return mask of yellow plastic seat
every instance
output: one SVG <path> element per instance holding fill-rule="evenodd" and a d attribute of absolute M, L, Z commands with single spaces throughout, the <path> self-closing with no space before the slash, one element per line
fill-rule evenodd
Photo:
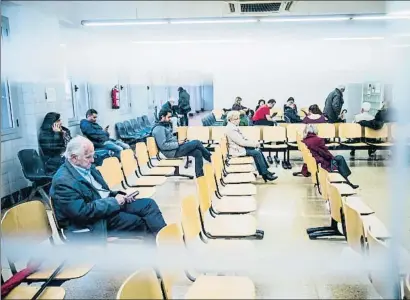
<path fill-rule="evenodd" d="M 2 250 L 7 249 L 7 244 L 12 244 L 17 240 L 25 240 L 25 239 L 31 243 L 41 244 L 48 240 L 54 245 L 54 241 L 51 227 L 44 204 L 40 201 L 36 200 L 32 200 L 32 201 L 21 203 L 13 207 L 6 211 L 2 219 L 1 224 L 2 240 L 4 247 Z M 91 269 L 93 265 L 82 265 L 74 266 L 66 265 L 54 279 L 64 281 L 80 278 L 86 275 Z M 27 277 L 27 281 L 42 281 L 47 280 L 57 267 L 45 267 Z M 11 270 L 15 269 L 15 261 L 8 257 Z"/>
<path fill-rule="evenodd" d="M 188 289 L 187 293 L 185 295 L 184 299 L 237 299 L 235 298 L 251 299 L 255 298 L 255 287 L 253 283 L 248 277 L 240 276 L 215 276 L 199 275 Z M 166 256 L 169 248 L 179 249 L 184 250 L 182 233 L 180 228 L 176 223 L 170 224 L 161 229 L 157 236 L 156 241 L 159 253 Z M 165 297 L 168 299 L 172 299 L 172 288 L 177 276 L 177 270 L 163 269 L 160 265 L 159 269 L 165 293 Z"/>
<path fill-rule="evenodd" d="M 327 177 L 329 181 L 329 182 L 334 183 L 341 183 L 346 182 L 346 179 L 338 173 L 334 172 L 329 172 L 327 173 Z"/>
<path fill-rule="evenodd" d="M 161 287 L 156 274 L 154 270 L 150 269 L 144 269 L 136 272 L 129 276 L 121 286 L 117 294 L 116 299 L 126 299 L 130 300 L 135 299 L 165 299 L 162 292 Z"/>
<path fill-rule="evenodd" d="M 147 140 L 146 146 L 148 151 L 149 159 L 153 158 L 157 160 L 157 163 L 159 163 L 163 161 L 170 161 L 174 163 L 175 164 L 178 162 L 181 163 L 183 162 L 183 158 L 161 158 L 160 155 L 159 150 L 156 144 L 155 138 L 153 137 L 148 137 Z M 156 166 L 164 167 L 168 167 L 171 165 L 162 165 L 158 164 Z M 176 166 L 174 167 L 178 166 L 180 165 L 175 165 Z"/>
<path fill-rule="evenodd" d="M 202 144 L 207 145 L 211 144 L 210 143 L 210 127 L 202 126 L 189 126 L 188 128 L 187 135 L 187 139 L 191 141 L 194 140 L 199 140 Z"/>
<path fill-rule="evenodd" d="M 146 176 L 138 175 L 138 163 L 135 157 L 132 149 L 127 149 L 122 151 L 121 152 L 121 162 L 122 168 L 124 175 L 126 184 L 129 186 L 155 186 L 164 184 L 166 181 L 166 176 Z"/>
<path fill-rule="evenodd" d="M 226 130 L 224 126 L 215 126 L 211 127 L 211 139 L 214 144 L 218 144 L 221 139 L 225 136 L 225 130 Z"/>
<path fill-rule="evenodd" d="M 365 233 L 363 223 L 359 212 L 352 207 L 347 200 L 344 204 L 344 212 L 346 228 L 346 234 L 348 245 L 359 254 L 364 254 L 365 248 Z"/>
<path fill-rule="evenodd" d="M 357 193 L 353 188 L 346 184 L 342 183 L 333 183 L 333 184 L 338 190 L 341 196 L 348 196 L 357 194 Z"/>
<path fill-rule="evenodd" d="M 228 161 L 229 163 L 229 165 L 237 165 L 252 164 L 254 163 L 254 159 L 252 157 L 246 156 L 244 157 L 230 157 Z"/>
<path fill-rule="evenodd" d="M 302 133 L 306 126 L 305 124 L 288 124 L 288 127 L 287 125 L 286 130 L 287 144 L 292 147 L 296 148 L 297 146 L 297 133 Z"/>
<path fill-rule="evenodd" d="M 229 173 L 246 173 L 253 172 L 255 171 L 255 167 L 253 165 L 247 164 L 245 165 L 230 165 L 225 167 L 226 172 Z"/>
<path fill-rule="evenodd" d="M 252 173 L 231 173 L 233 174 L 229 174 L 223 178 L 224 183 L 229 184 L 245 183 L 247 182 L 251 183 L 256 181 L 256 178 L 254 174 Z"/>
<path fill-rule="evenodd" d="M 362 201 L 360 197 L 354 196 L 350 196 L 346 198 L 345 203 L 347 203 L 350 207 L 356 211 L 361 215 L 369 215 L 374 213 L 374 210 L 368 206 Z"/>
<path fill-rule="evenodd" d="M 178 126 L 177 129 L 178 140 L 181 141 L 185 140 L 186 138 L 187 140 L 187 133 L 188 127 L 186 126 Z"/>
<path fill-rule="evenodd" d="M 20 285 L 16 287 L 5 297 L 2 299 L 12 300 L 17 299 L 21 300 L 22 299 L 32 299 L 33 297 L 39 289 L 39 287 L 26 286 L 22 286 Z M 65 290 L 61 287 L 46 287 L 42 294 L 36 299 L 45 299 L 49 300 L 56 299 L 64 299 L 65 295 Z"/>
<path fill-rule="evenodd" d="M 241 126 L 240 129 L 243 135 L 246 139 L 256 141 L 260 141 L 261 139 L 261 127 L 259 126 Z"/>
<path fill-rule="evenodd" d="M 148 198 L 152 197 L 155 193 L 155 187 L 126 187 L 125 183 L 125 179 L 121 167 L 121 165 L 116 157 L 111 157 L 104 159 L 103 164 L 97 168 L 101 173 L 109 188 L 114 191 L 124 191 L 127 195 L 137 191 L 140 193 L 134 198 L 137 199 Z"/>
<path fill-rule="evenodd" d="M 369 231 L 371 231 L 374 237 L 382 239 L 390 238 L 391 236 L 388 230 L 384 224 L 375 214 L 373 214 L 369 215 L 361 216 L 365 230 L 366 236 Z"/>
<path fill-rule="evenodd" d="M 139 166 L 140 172 L 143 176 L 168 176 L 172 175 L 175 171 L 175 167 L 153 167 L 150 165 L 150 161 L 146 144 L 142 142 L 138 143 L 136 143 L 135 147 L 136 159 Z M 143 170 L 144 166 L 147 169 Z"/>
<path fill-rule="evenodd" d="M 210 210 L 216 213 L 247 213 L 251 212 L 256 211 L 256 200 L 252 197 L 236 197 L 234 198 L 224 197 L 211 200 L 211 195 L 212 187 L 208 187 L 208 180 L 207 176 L 210 176 L 209 171 L 205 170 L 205 176 L 196 179 L 197 185 L 200 201 L 204 201 L 206 203 L 210 206 Z"/>
<path fill-rule="evenodd" d="M 262 129 L 262 135 L 264 144 L 262 149 L 269 149 L 280 150 L 286 149 L 289 147 L 286 143 L 287 140 L 286 135 L 286 128 L 278 126 L 263 126 Z M 272 143 L 282 143 L 280 144 L 270 144 Z"/>
<path fill-rule="evenodd" d="M 252 157 L 248 156 L 241 156 L 237 157 L 229 156 L 228 153 L 228 144 L 226 136 L 225 135 L 219 140 L 220 142 L 220 147 L 216 147 L 220 152 L 225 160 L 228 162 L 227 165 L 237 165 L 248 164 L 252 164 L 254 163 L 254 159 Z M 220 155 L 218 151 L 217 155 Z"/>

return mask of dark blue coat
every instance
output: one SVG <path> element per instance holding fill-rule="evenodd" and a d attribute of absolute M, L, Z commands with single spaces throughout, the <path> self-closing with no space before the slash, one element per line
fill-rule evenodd
<path fill-rule="evenodd" d="M 53 177 L 50 193 L 53 203 L 55 214 L 60 227 L 64 229 L 64 232 L 69 239 L 73 236 L 72 232 L 78 230 L 89 229 L 90 233 L 86 234 L 89 238 L 93 237 L 101 239 L 105 242 L 107 235 L 107 230 L 106 219 L 120 211 L 121 207 L 115 198 L 116 192 L 111 192 L 108 198 L 101 199 L 99 192 L 85 179 L 76 170 L 67 160 L 59 169 Z M 100 172 L 93 166 L 91 169 L 91 174 L 97 182 L 99 182 L 104 190 L 110 190 Z"/>
<path fill-rule="evenodd" d="M 100 148 L 104 147 L 104 143 L 109 140 L 109 133 L 104 130 L 99 124 L 88 121 L 87 119 L 84 119 L 80 121 L 80 127 L 81 131 L 85 137 L 86 137 L 93 143 L 95 148 Z"/>

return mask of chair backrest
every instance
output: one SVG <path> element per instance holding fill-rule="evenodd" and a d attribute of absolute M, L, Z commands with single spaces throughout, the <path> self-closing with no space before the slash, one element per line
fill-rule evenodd
<path fill-rule="evenodd" d="M 342 139 L 346 139 L 361 138 L 362 136 L 362 127 L 359 125 L 361 124 L 353 123 L 340 123 L 339 126 L 338 132 L 339 132 L 338 136 Z"/>
<path fill-rule="evenodd" d="M 221 151 L 221 147 L 216 147 L 214 148 L 214 152 L 211 158 L 211 163 L 215 176 L 218 181 L 220 180 L 222 176 L 223 166 L 223 156 Z M 216 185 L 213 178 L 213 180 L 208 181 L 209 186 L 215 189 L 216 191 Z M 208 164 L 204 164 L 204 171 L 208 166 Z M 215 183 L 211 185 L 211 181 Z"/>
<path fill-rule="evenodd" d="M 240 127 L 240 130 L 245 137 L 246 139 L 251 140 L 257 141 L 261 140 L 261 127 L 259 126 L 244 126 Z"/>
<path fill-rule="evenodd" d="M 135 173 L 138 168 L 138 163 L 134 155 L 134 153 L 132 149 L 126 149 L 121 151 L 121 163 L 124 175 L 126 177 L 133 175 L 135 175 Z"/>
<path fill-rule="evenodd" d="M 190 140 L 198 140 L 202 142 L 203 143 L 209 143 L 210 137 L 210 131 L 209 127 L 199 126 L 189 126 L 187 132 L 187 139 Z"/>
<path fill-rule="evenodd" d="M 317 163 L 315 159 L 310 153 L 311 152 L 307 152 L 306 159 L 307 157 L 307 164 L 308 170 L 311 174 L 311 178 L 312 182 L 314 185 L 318 184 L 317 179 L 317 174 L 318 170 L 317 167 Z"/>
<path fill-rule="evenodd" d="M 116 299 L 154 299 L 164 299 L 159 281 L 158 281 L 156 273 L 153 269 L 142 269 L 144 270 L 139 270 L 128 277 L 121 286 L 117 294 Z"/>
<path fill-rule="evenodd" d="M 203 215 L 210 209 L 211 205 L 211 196 L 209 187 L 208 183 L 210 180 L 214 180 L 214 172 L 212 167 L 210 164 L 206 164 L 205 166 L 204 164 L 204 176 L 197 178 L 196 180 L 199 197 L 199 203 L 200 209 Z"/>
<path fill-rule="evenodd" d="M 148 154 L 150 158 L 154 158 L 158 156 L 159 154 L 159 150 L 158 148 L 154 137 L 148 137 L 146 142 L 147 144 Z"/>
<path fill-rule="evenodd" d="M 183 240 L 183 236 L 182 231 L 179 225 L 175 223 L 167 225 L 161 229 L 158 233 L 156 237 L 156 241 L 158 252 L 162 258 L 168 257 L 166 258 L 172 257 L 177 255 L 181 258 L 185 257 L 184 256 L 185 248 Z M 172 299 L 172 288 L 176 279 L 177 279 L 179 271 L 177 266 L 163 266 L 160 262 L 160 266 L 159 268 L 166 299 Z"/>
<path fill-rule="evenodd" d="M 218 141 L 225 135 L 226 127 L 222 126 L 213 126 L 215 127 L 211 127 L 211 140 L 219 142 Z"/>
<path fill-rule="evenodd" d="M 330 205 L 331 212 L 331 216 L 336 222 L 341 223 L 341 214 L 342 202 L 342 198 L 339 191 L 336 186 L 330 183 L 328 185 L 328 193 Z"/>
<path fill-rule="evenodd" d="M 141 167 L 146 165 L 147 163 L 148 165 L 149 159 L 148 150 L 146 144 L 143 142 L 137 142 L 135 146 L 135 152 L 138 163 Z"/>
<path fill-rule="evenodd" d="M 184 235 L 185 241 L 187 242 L 196 239 L 200 235 L 201 231 L 201 222 L 199 213 L 198 208 L 198 204 L 196 199 L 194 195 L 186 197 L 182 200 L 181 209 L 181 223 Z"/>
<path fill-rule="evenodd" d="M 384 124 L 382 128 L 378 130 L 375 130 L 368 127 L 365 127 L 365 138 L 383 139 L 387 139 L 388 137 L 388 128 L 387 124 Z"/>
<path fill-rule="evenodd" d="M 21 247 L 23 242 L 27 242 L 27 246 L 34 243 L 39 244 L 45 242 L 47 239 L 52 240 L 52 230 L 44 204 L 38 200 L 31 200 L 33 201 L 24 202 L 16 205 L 5 212 L 1 221 L 1 237 L 5 247 L 10 246 L 10 250 L 13 251 L 12 246 Z M 10 257 L 8 257 L 11 263 L 14 260 Z M 16 256 L 14 259 L 18 259 Z"/>
<path fill-rule="evenodd" d="M 188 127 L 186 126 L 180 126 L 178 127 L 177 128 L 178 140 L 181 141 L 185 139 L 187 139 L 187 135 Z"/>
<path fill-rule="evenodd" d="M 137 119 L 131 119 L 130 122 L 134 130 L 134 132 L 137 132 L 141 130 L 136 120 Z"/>
<path fill-rule="evenodd" d="M 318 179 L 320 187 L 321 194 L 322 198 L 326 201 L 328 200 L 328 195 L 327 191 L 328 179 L 327 180 L 328 175 L 328 171 L 324 169 L 319 165 L 318 168 Z"/>
<path fill-rule="evenodd" d="M 296 134 L 297 131 L 302 132 L 306 126 L 305 124 L 288 124 L 287 128 L 286 126 L 287 140 L 289 142 L 295 142 L 297 141 Z"/>
<path fill-rule="evenodd" d="M 128 135 L 125 126 L 122 122 L 117 122 L 119 123 L 115 123 L 115 127 L 117 134 L 120 138 L 125 137 Z"/>
<path fill-rule="evenodd" d="M 310 110 L 306 107 L 304 107 L 298 110 L 298 116 L 302 119 L 306 116 L 305 111 L 306 113 Z"/>
<path fill-rule="evenodd" d="M 121 164 L 118 159 L 117 157 L 112 157 L 104 159 L 102 166 L 99 167 L 99 170 L 110 189 L 122 186 L 122 182 L 124 181 L 124 176 L 122 170 Z"/>
<path fill-rule="evenodd" d="M 18 152 L 18 156 L 20 163 L 21 164 L 24 176 L 29 180 L 34 181 L 36 176 L 45 176 L 46 174 L 43 160 L 35 149 L 23 149 Z"/>
<path fill-rule="evenodd" d="M 262 128 L 262 139 L 266 142 L 286 142 L 286 128 L 279 126 L 265 126 L 263 127 Z"/>
<path fill-rule="evenodd" d="M 346 234 L 348 245 L 359 254 L 363 254 L 364 248 L 363 249 L 365 238 L 365 234 L 362 220 L 359 212 L 350 206 L 348 200 L 344 204 L 344 212 L 346 228 Z"/>
<path fill-rule="evenodd" d="M 322 123 L 323 124 L 318 124 L 316 125 L 318 130 L 318 136 L 322 138 L 330 139 L 334 139 L 336 136 L 336 130 L 334 124 Z"/>
<path fill-rule="evenodd" d="M 133 127 L 130 121 L 128 120 L 127 120 L 123 122 L 125 129 L 128 135 L 133 135 L 137 132 L 135 132 Z"/>

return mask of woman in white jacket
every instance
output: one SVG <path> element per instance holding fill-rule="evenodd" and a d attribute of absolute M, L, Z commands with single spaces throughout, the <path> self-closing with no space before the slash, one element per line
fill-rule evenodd
<path fill-rule="evenodd" d="M 257 141 L 247 140 L 241 132 L 239 127 L 240 119 L 240 115 L 239 111 L 230 111 L 227 116 L 228 122 L 226 128 L 226 134 L 228 142 L 229 152 L 230 155 L 235 157 L 242 156 L 252 156 L 254 160 L 259 173 L 265 181 L 272 181 L 278 178 L 276 176 L 268 170 L 268 164 L 262 152 L 258 149 L 261 144 Z"/>

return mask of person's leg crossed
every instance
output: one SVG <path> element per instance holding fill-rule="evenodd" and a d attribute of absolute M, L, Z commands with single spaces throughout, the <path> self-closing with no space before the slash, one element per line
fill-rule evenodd
<path fill-rule="evenodd" d="M 246 148 L 246 154 L 253 157 L 254 161 L 260 175 L 266 175 L 268 172 L 268 170 L 264 162 L 264 158 L 262 153 L 259 150 Z"/>
<path fill-rule="evenodd" d="M 123 149 L 130 149 L 130 146 L 127 144 L 119 140 L 115 140 L 115 144 Z"/>
<path fill-rule="evenodd" d="M 123 149 L 123 148 L 117 145 L 112 141 L 109 140 L 104 143 L 104 149 L 106 149 L 114 152 L 114 154 L 120 161 L 120 153 Z"/>
<path fill-rule="evenodd" d="M 143 235 L 147 234 L 147 228 L 146 224 L 143 219 L 138 215 L 125 212 L 121 212 L 111 217 L 107 221 L 107 228 L 109 236 L 121 237 Z"/>

